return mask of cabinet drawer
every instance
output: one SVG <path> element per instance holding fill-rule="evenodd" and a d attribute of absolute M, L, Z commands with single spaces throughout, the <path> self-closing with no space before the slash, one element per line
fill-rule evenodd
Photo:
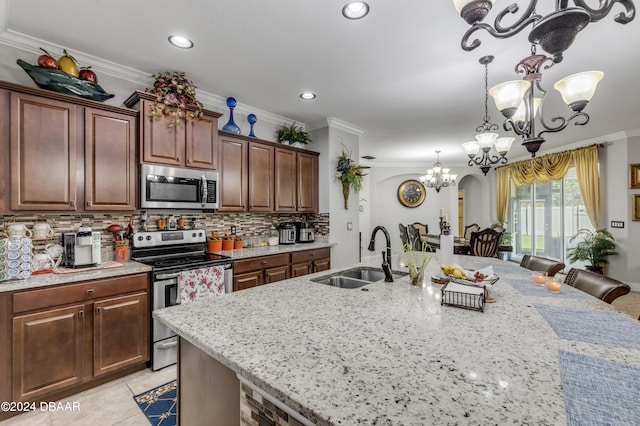
<path fill-rule="evenodd" d="M 61 305 L 96 299 L 108 296 L 136 291 L 144 291 L 148 290 L 148 274 L 137 274 L 79 283 L 27 291 L 13 294 L 13 312 L 17 313 L 46 308 Z"/>
<path fill-rule="evenodd" d="M 289 265 L 289 254 L 287 253 L 275 255 L 267 256 L 243 260 L 234 261 L 233 265 L 234 273 L 239 273 L 252 271 L 280 266 Z"/>
<path fill-rule="evenodd" d="M 293 264 L 305 262 L 315 260 L 322 259 L 326 259 L 330 258 L 330 248 L 325 248 L 309 250 L 294 252 L 292 252 L 291 257 L 292 257 L 291 262 Z"/>

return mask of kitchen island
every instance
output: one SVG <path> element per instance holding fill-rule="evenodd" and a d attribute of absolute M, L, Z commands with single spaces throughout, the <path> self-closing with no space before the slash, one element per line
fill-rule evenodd
<path fill-rule="evenodd" d="M 530 272 L 514 264 L 497 259 L 455 256 L 453 260 L 469 269 L 478 269 L 491 263 L 500 279 L 491 290 L 496 303 L 487 304 L 484 313 L 440 305 L 441 286 L 429 282 L 423 287 L 412 287 L 407 276 L 392 283 L 376 282 L 359 289 L 336 288 L 310 281 L 328 272 L 310 275 L 215 298 L 155 311 L 154 316 L 177 331 L 183 348 L 190 348 L 228 371 L 227 377 L 239 377 L 316 425 L 383 424 L 390 425 L 465 424 L 567 424 L 567 412 L 561 377 L 560 354 L 571 352 L 640 367 L 640 353 L 638 349 L 561 339 L 540 313 L 543 307 L 618 313 L 613 307 L 565 285 L 560 294 L 530 292 Z M 179 360 L 179 388 L 191 395 L 197 379 L 194 358 Z M 378 255 L 364 258 L 363 265 L 380 266 Z M 239 387 L 219 390 L 226 394 L 240 393 Z M 435 272 L 439 266 L 434 258 L 428 270 Z M 204 395 L 204 400 L 213 401 L 214 395 Z M 240 410 L 235 402 L 228 410 Z M 190 378 L 182 376 L 183 370 L 192 374 Z M 636 322 L 625 316 L 623 321 Z"/>

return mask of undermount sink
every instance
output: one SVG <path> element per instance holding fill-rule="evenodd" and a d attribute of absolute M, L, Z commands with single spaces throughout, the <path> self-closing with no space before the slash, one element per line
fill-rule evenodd
<path fill-rule="evenodd" d="M 361 287 L 371 283 L 384 280 L 385 276 L 383 270 L 370 267 L 360 267 L 339 272 L 313 279 L 311 281 L 336 287 L 352 289 Z M 406 273 L 393 271 L 392 275 L 395 280 L 407 275 Z"/>

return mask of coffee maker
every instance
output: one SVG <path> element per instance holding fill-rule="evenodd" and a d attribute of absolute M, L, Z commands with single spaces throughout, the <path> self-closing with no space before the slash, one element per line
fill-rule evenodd
<path fill-rule="evenodd" d="M 86 225 L 81 225 L 77 233 L 63 233 L 63 240 L 64 253 L 63 262 L 63 266 L 71 268 L 78 268 L 95 266 L 101 263 L 101 251 L 100 232 L 93 232 L 90 226 Z"/>

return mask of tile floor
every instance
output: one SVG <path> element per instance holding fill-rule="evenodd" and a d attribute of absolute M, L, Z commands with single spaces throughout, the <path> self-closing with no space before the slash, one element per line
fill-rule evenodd
<path fill-rule="evenodd" d="M 139 426 L 149 426 L 150 424 L 134 400 L 133 396 L 170 381 L 176 378 L 176 366 L 171 366 L 156 372 L 147 369 L 85 391 L 62 400 L 61 402 L 79 403 L 80 410 L 75 412 L 44 412 L 38 411 L 22 414 L 0 422 L 1 426 Z"/>

